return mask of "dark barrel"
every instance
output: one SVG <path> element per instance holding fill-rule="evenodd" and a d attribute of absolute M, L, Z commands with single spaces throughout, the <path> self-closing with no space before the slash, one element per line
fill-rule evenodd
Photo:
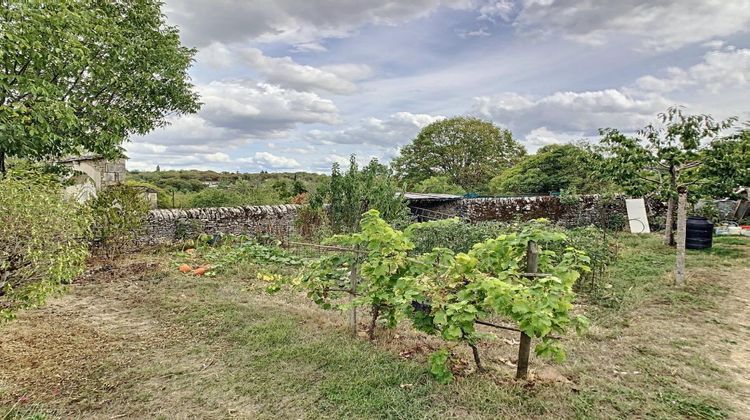
<path fill-rule="evenodd" d="M 686 227 L 686 249 L 706 249 L 712 247 L 713 228 L 714 228 L 713 224 L 704 217 L 692 216 L 687 218 Z"/>

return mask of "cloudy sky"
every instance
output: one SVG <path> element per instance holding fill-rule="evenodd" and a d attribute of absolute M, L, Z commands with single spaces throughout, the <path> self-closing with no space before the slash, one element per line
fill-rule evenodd
<path fill-rule="evenodd" d="M 427 123 L 455 115 L 475 115 L 507 128 L 532 152 L 543 145 L 593 137 L 601 126 L 630 131 L 641 127 L 670 105 L 685 105 L 690 112 L 750 120 L 750 0 L 622 0 L 615 2 L 581 0 L 166 0 L 165 11 L 170 23 L 180 26 L 183 43 L 199 49 L 191 75 L 204 105 L 198 114 L 171 119 L 171 125 L 128 143 L 129 169 L 153 170 L 158 163 L 162 169 L 193 168 L 250 172 L 303 170 L 328 172 L 332 162 L 345 160 L 354 152 L 363 160 L 375 157 L 388 162 Z"/>

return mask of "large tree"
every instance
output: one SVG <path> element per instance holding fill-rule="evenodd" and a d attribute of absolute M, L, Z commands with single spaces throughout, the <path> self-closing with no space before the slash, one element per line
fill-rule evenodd
<path fill-rule="evenodd" d="M 525 153 L 523 146 L 514 140 L 510 131 L 498 128 L 490 122 L 471 117 L 455 117 L 435 122 L 423 128 L 413 141 L 402 149 L 400 156 L 394 160 L 393 165 L 399 177 L 406 181 L 410 186 L 434 176 L 447 176 L 450 181 L 468 191 L 483 190 L 489 180 L 500 172 L 516 163 Z"/>
<path fill-rule="evenodd" d="M 166 123 L 166 116 L 198 111 L 199 105 L 187 72 L 195 51 L 181 45 L 177 28 L 167 25 L 158 0 L 0 0 L 0 170 L 4 170 L 6 156 L 15 156 L 33 159 L 46 159 L 72 153 L 91 152 L 113 157 L 121 151 L 119 145 L 131 135 L 144 134 Z"/>
<path fill-rule="evenodd" d="M 544 194 L 566 190 L 574 190 L 579 193 L 599 193 L 608 187 L 608 183 L 599 175 L 598 168 L 602 159 L 600 155 L 583 146 L 568 144 L 560 145 L 555 144 L 542 147 L 535 154 L 525 157 L 521 162 L 497 175 L 490 183 L 490 192 L 497 194 Z"/>
<path fill-rule="evenodd" d="M 601 129 L 603 149 L 608 156 L 607 171 L 627 193 L 634 195 L 656 194 L 667 199 L 668 205 L 665 227 L 665 243 L 674 244 L 673 225 L 678 189 L 686 194 L 690 186 L 699 181 L 694 173 L 704 162 L 701 152 L 702 145 L 718 138 L 722 130 L 730 128 L 736 119 L 732 118 L 718 122 L 708 115 L 688 115 L 683 113 L 681 108 L 671 107 L 665 112 L 658 115 L 659 123 L 647 125 L 644 129 L 638 131 L 635 137 L 625 135 L 614 129 Z"/>

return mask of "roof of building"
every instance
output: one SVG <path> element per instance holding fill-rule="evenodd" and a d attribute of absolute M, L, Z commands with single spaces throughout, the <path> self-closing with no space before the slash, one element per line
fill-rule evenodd
<path fill-rule="evenodd" d="M 427 193 L 423 193 L 405 192 L 404 196 L 408 201 L 415 202 L 442 201 L 452 201 L 459 200 L 463 198 L 463 196 L 457 195 L 447 194 Z"/>
<path fill-rule="evenodd" d="M 85 155 L 73 156 L 67 156 L 56 161 L 59 163 L 69 163 L 87 161 L 104 159 L 103 155 L 93 154 L 83 154 Z"/>

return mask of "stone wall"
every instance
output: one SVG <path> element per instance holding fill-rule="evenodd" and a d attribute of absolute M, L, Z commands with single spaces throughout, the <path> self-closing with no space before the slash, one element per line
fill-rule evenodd
<path fill-rule="evenodd" d="M 588 195 L 571 202 L 553 196 L 463 199 L 434 206 L 432 210 L 446 214 L 460 216 L 472 222 L 487 221 L 513 222 L 542 218 L 571 227 L 593 224 L 618 229 L 623 228 L 628 221 L 624 198 L 602 200 L 599 196 Z M 149 214 L 147 226 L 140 242 L 151 244 L 166 243 L 186 238 L 193 238 L 202 233 L 213 234 L 219 233 L 251 236 L 269 234 L 278 237 L 288 237 L 295 229 L 295 222 L 299 205 L 276 205 L 221 208 L 173 209 L 152 210 Z M 665 207 L 661 202 L 647 200 L 646 205 L 650 223 L 654 229 L 665 213 Z"/>
<path fill-rule="evenodd" d="M 428 210 L 427 216 L 435 216 L 429 212 L 436 212 L 443 216 L 457 216 L 473 222 L 490 221 L 510 222 L 544 218 L 569 227 L 582 226 L 593 224 L 618 229 L 624 227 L 628 219 L 624 198 L 609 199 L 605 200 L 595 195 L 584 195 L 575 200 L 562 200 L 558 197 L 549 196 L 495 198 L 469 198 L 453 201 L 426 204 L 420 204 L 419 208 Z M 650 222 L 655 226 L 665 213 L 664 205 L 660 202 L 647 200 L 647 210 Z M 422 214 L 418 212 L 413 210 L 413 214 Z"/>
<path fill-rule="evenodd" d="M 268 234 L 276 236 L 287 236 L 293 231 L 297 213 L 298 206 L 292 205 L 276 205 L 272 206 L 254 206 L 223 208 L 167 209 L 154 210 L 150 211 L 146 228 L 140 242 L 151 244 L 166 243 L 186 238 L 193 238 L 202 233 L 212 234 L 259 235 Z"/>
<path fill-rule="evenodd" d="M 458 214 L 473 222 L 482 221 L 501 221 L 508 222 L 518 220 L 524 221 L 539 218 L 544 218 L 569 227 L 582 226 L 593 224 L 618 229 L 624 227 L 628 220 L 624 198 L 604 199 L 595 195 L 586 195 L 574 200 L 562 200 L 558 197 L 550 196 L 499 198 L 487 198 L 465 199 L 458 202 Z M 660 217 L 664 215 L 665 211 L 663 204 L 656 201 L 647 200 L 647 210 L 650 223 L 655 226 Z"/>

